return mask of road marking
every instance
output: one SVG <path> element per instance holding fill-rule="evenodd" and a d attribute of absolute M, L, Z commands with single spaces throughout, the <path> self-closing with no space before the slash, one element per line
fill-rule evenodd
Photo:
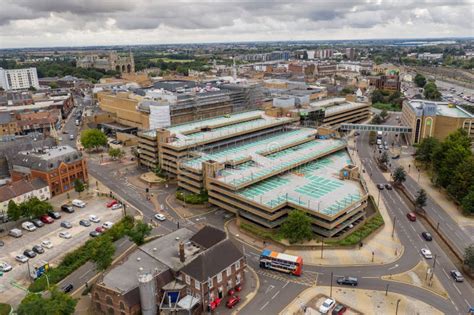
<path fill-rule="evenodd" d="M 461 296 L 462 294 L 460 290 L 459 290 L 455 284 L 453 284 L 454 287 Z"/>
<path fill-rule="evenodd" d="M 444 268 L 442 269 L 447 278 L 450 279 L 450 278 L 448 274 Z"/>
<path fill-rule="evenodd" d="M 412 226 L 414 225 L 410 225 L 411 229 L 416 233 L 416 231 L 414 227 Z"/>
<path fill-rule="evenodd" d="M 269 301 L 267 301 L 260 309 L 261 312 L 269 303 Z"/>
<path fill-rule="evenodd" d="M 396 268 L 400 265 L 397 264 L 392 267 L 387 269 L 390 270 L 391 270 Z"/>
<path fill-rule="evenodd" d="M 471 308 L 471 306 L 467 300 L 465 299 L 464 298 L 465 303 L 468 305 L 468 308 Z"/>
<path fill-rule="evenodd" d="M 281 291 L 277 291 L 272 297 L 271 299 L 274 299 L 280 292 Z"/>
<path fill-rule="evenodd" d="M 291 281 L 287 281 L 283 287 L 281 288 L 285 288 L 290 282 Z"/>
<path fill-rule="evenodd" d="M 270 286 L 266 289 L 265 294 L 267 294 L 276 287 L 272 285 L 268 285 Z"/>

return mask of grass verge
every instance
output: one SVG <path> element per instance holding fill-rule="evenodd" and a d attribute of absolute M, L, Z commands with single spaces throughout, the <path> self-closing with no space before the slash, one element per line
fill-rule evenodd
<path fill-rule="evenodd" d="M 0 315 L 7 315 L 9 314 L 11 310 L 11 306 L 8 304 L 4 303 L 0 303 Z"/>
<path fill-rule="evenodd" d="M 376 104 L 372 104 L 372 107 L 382 110 L 384 109 L 388 111 L 401 111 L 401 107 L 398 105 L 390 103 L 374 103 Z"/>
<path fill-rule="evenodd" d="M 255 225 L 247 223 L 242 223 L 240 224 L 240 228 L 260 238 L 265 239 L 274 240 L 272 241 L 280 242 L 283 238 L 277 230 L 273 231 L 269 231 L 262 228 L 260 228 Z"/>
<path fill-rule="evenodd" d="M 370 219 L 362 226 L 344 238 L 340 240 L 330 240 L 324 242 L 332 245 L 347 246 L 351 246 L 355 245 L 359 243 L 368 236 L 384 224 L 383 217 L 378 212 L 375 216 Z"/>

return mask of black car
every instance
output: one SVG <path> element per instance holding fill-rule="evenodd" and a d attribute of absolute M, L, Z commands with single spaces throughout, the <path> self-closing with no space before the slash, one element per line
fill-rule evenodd
<path fill-rule="evenodd" d="M 101 235 L 101 233 L 96 231 L 97 230 L 94 230 L 92 231 L 88 234 L 92 237 L 97 237 Z"/>
<path fill-rule="evenodd" d="M 377 184 L 377 188 L 380 190 L 383 190 L 384 189 L 384 185 L 382 184 Z"/>
<path fill-rule="evenodd" d="M 24 251 L 23 254 L 24 255 L 30 258 L 32 258 L 36 257 L 37 254 L 32 250 L 28 249 Z"/>
<path fill-rule="evenodd" d="M 392 190 L 392 186 L 391 185 L 387 183 L 387 184 L 384 185 L 385 189 L 390 190 Z"/>
<path fill-rule="evenodd" d="M 91 226 L 91 224 L 88 220 L 84 219 L 83 219 L 79 221 L 79 224 L 82 226 L 87 227 Z"/>
<path fill-rule="evenodd" d="M 423 238 L 427 241 L 432 241 L 432 235 L 428 232 L 422 232 L 421 234 Z"/>
<path fill-rule="evenodd" d="M 44 251 L 43 247 L 39 245 L 34 245 L 32 249 L 35 253 L 40 254 L 44 253 Z"/>
<path fill-rule="evenodd" d="M 75 211 L 73 207 L 70 205 L 65 205 L 67 204 L 61 206 L 61 210 L 68 213 L 73 213 Z"/>
<path fill-rule="evenodd" d="M 74 287 L 73 286 L 72 284 L 68 284 L 64 286 L 63 285 L 62 290 L 64 293 L 68 293 L 72 291 Z"/>
<path fill-rule="evenodd" d="M 44 226 L 44 224 L 40 219 L 34 218 L 36 219 L 32 219 L 31 221 L 35 226 L 39 228 L 40 227 Z"/>
<path fill-rule="evenodd" d="M 341 285 L 346 285 L 357 286 L 358 284 L 358 279 L 355 277 L 341 277 L 337 279 L 337 283 Z"/>
<path fill-rule="evenodd" d="M 49 210 L 48 215 L 54 219 L 60 219 L 61 217 L 60 213 L 55 211 L 50 211 Z"/>

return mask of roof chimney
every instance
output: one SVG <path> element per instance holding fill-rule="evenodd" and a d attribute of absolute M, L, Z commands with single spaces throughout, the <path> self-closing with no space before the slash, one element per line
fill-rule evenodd
<path fill-rule="evenodd" d="M 180 242 L 179 245 L 179 254 L 180 262 L 184 263 L 185 259 L 184 243 L 182 242 Z"/>

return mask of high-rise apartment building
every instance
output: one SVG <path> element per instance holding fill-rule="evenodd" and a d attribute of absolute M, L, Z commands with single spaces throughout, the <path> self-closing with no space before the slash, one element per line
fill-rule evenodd
<path fill-rule="evenodd" d="M 39 83 L 36 68 L 32 67 L 33 68 L 15 69 L 6 69 L 0 68 L 0 87 L 6 90 L 16 90 L 27 89 L 33 87 L 39 90 Z"/>

